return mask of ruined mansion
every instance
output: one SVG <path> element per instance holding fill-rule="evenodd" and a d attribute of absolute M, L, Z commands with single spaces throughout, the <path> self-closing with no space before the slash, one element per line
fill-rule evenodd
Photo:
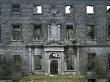
<path fill-rule="evenodd" d="M 3 55 L 11 55 L 13 60 L 14 64 L 19 63 L 20 63 L 19 67 L 18 64 L 16 70 L 23 70 L 28 73 L 42 74 L 46 75 L 55 74 L 59 75 L 76 74 L 80 74 L 82 69 L 88 64 L 87 71 L 88 72 L 95 68 L 95 65 L 93 59 L 98 58 L 103 62 L 102 66 L 105 70 L 109 72 L 110 71 L 110 1 L 108 0 L 0 0 L 0 57 Z M 108 78 L 110 75 L 108 72 Z"/>

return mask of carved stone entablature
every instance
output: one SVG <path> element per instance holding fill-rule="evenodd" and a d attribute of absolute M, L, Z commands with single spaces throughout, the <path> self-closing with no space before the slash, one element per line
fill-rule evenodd
<path fill-rule="evenodd" d="M 45 41 L 44 46 L 65 46 L 64 42 L 63 42 L 56 40 L 51 40 L 46 42 Z"/>
<path fill-rule="evenodd" d="M 30 48 L 39 47 L 43 47 L 43 43 L 39 43 L 33 44 L 34 43 L 29 43 L 25 45 L 27 48 L 32 47 Z"/>

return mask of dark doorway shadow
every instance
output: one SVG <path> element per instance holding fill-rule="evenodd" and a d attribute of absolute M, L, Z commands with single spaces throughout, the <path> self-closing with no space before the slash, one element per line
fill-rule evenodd
<path fill-rule="evenodd" d="M 58 60 L 52 60 L 50 63 L 50 74 L 55 75 L 59 74 L 58 73 Z"/>

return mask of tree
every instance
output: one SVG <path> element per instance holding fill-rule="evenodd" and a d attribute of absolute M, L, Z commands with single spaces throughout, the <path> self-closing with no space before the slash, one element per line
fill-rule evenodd
<path fill-rule="evenodd" d="M 18 58 L 19 55 L 16 57 L 17 59 L 14 59 L 14 57 L 11 54 L 9 54 L 9 52 L 5 51 L 4 54 L 0 55 L 0 79 L 13 79 L 14 78 L 15 79 L 16 78 L 16 79 L 22 78 L 25 75 L 25 72 L 22 69 L 21 67 L 23 62 L 21 61 L 21 57 Z M 17 62 L 16 60 L 18 60 Z M 15 61 L 14 60 L 15 60 Z M 16 61 L 16 62 L 15 61 Z"/>
<path fill-rule="evenodd" d="M 100 58 L 98 57 L 97 56 L 94 60 L 95 64 L 94 71 L 96 76 L 102 76 L 103 77 L 107 75 L 107 71 L 104 65 L 105 65 L 104 62 L 103 63 L 101 56 Z"/>
<path fill-rule="evenodd" d="M 107 74 L 107 71 L 104 65 L 105 65 L 104 62 L 102 61 L 102 57 L 95 57 L 94 59 L 92 59 L 90 63 L 87 63 L 87 64 L 86 63 L 84 67 L 82 67 L 81 74 L 83 74 L 84 76 L 88 76 L 88 72 L 91 72 L 93 77 L 102 78 L 106 77 Z M 91 66 L 92 67 L 91 70 L 88 70 L 88 67 Z M 94 64 L 92 63 L 91 62 L 94 62 Z M 90 65 L 90 64 L 93 64 L 93 65 Z M 95 65 L 93 66 L 93 65 Z"/>
<path fill-rule="evenodd" d="M 4 55 L 5 54 L 1 55 L 0 64 L 0 74 L 1 76 L 10 75 L 12 72 L 12 64 L 13 66 L 12 62 L 13 62 L 10 54 L 6 54 Z"/>

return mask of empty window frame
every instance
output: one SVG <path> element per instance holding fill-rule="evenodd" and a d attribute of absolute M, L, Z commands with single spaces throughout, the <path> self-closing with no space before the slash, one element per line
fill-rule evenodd
<path fill-rule="evenodd" d="M 96 80 L 94 79 L 88 79 L 88 82 L 96 82 Z"/>
<path fill-rule="evenodd" d="M 67 14 L 71 13 L 72 9 L 72 6 L 68 5 L 69 6 L 65 6 L 65 13 Z"/>
<path fill-rule="evenodd" d="M 73 54 L 74 52 L 71 46 L 67 46 L 69 47 L 65 47 L 65 57 L 67 70 L 74 70 L 74 62 L 75 62 L 74 58 L 75 56 Z"/>
<path fill-rule="evenodd" d="M 66 40 L 72 40 L 73 38 L 73 25 L 66 25 Z"/>
<path fill-rule="evenodd" d="M 41 64 L 42 56 L 40 55 L 34 55 L 34 70 L 41 70 L 42 68 Z"/>
<path fill-rule="evenodd" d="M 41 40 L 42 38 L 42 25 L 34 25 L 34 40 Z"/>
<path fill-rule="evenodd" d="M 0 16 L 2 12 L 1 7 L 0 5 Z"/>
<path fill-rule="evenodd" d="M 95 55 L 97 54 L 93 53 L 88 53 L 88 63 L 87 67 L 88 65 L 88 70 L 91 71 L 94 69 L 95 63 Z"/>
<path fill-rule="evenodd" d="M 42 6 L 38 5 L 40 6 L 36 5 L 34 5 L 33 12 L 33 14 L 42 14 Z"/>
<path fill-rule="evenodd" d="M 96 26 L 92 25 L 87 25 L 86 28 L 86 34 L 88 39 L 93 39 L 94 41 L 95 37 L 95 33 L 94 28 Z"/>
<path fill-rule="evenodd" d="M 107 6 L 107 12 L 110 13 L 110 6 Z"/>
<path fill-rule="evenodd" d="M 21 40 L 21 29 L 20 25 L 13 25 L 13 40 Z"/>
<path fill-rule="evenodd" d="M 107 39 L 110 40 L 110 25 L 108 25 L 107 32 Z"/>
<path fill-rule="evenodd" d="M 0 65 L 1 63 L 2 53 L 1 55 L 0 53 Z"/>
<path fill-rule="evenodd" d="M 19 80 L 13 80 L 13 82 L 19 82 Z"/>
<path fill-rule="evenodd" d="M 15 71 L 20 71 L 21 69 L 21 59 L 20 55 L 13 55 L 13 59 L 14 67 L 13 67 Z"/>
<path fill-rule="evenodd" d="M 0 41 L 1 39 L 1 31 L 2 33 L 1 28 L 1 24 L 0 27 Z"/>
<path fill-rule="evenodd" d="M 108 54 L 108 68 L 110 71 L 110 54 Z"/>
<path fill-rule="evenodd" d="M 67 54 L 67 62 L 66 60 L 67 64 L 67 70 L 74 70 L 74 55 L 72 54 Z"/>
<path fill-rule="evenodd" d="M 20 4 L 12 4 L 12 14 L 20 14 Z"/>
<path fill-rule="evenodd" d="M 86 7 L 86 13 L 89 14 L 94 14 L 94 6 L 93 5 L 89 5 L 87 6 Z"/>

